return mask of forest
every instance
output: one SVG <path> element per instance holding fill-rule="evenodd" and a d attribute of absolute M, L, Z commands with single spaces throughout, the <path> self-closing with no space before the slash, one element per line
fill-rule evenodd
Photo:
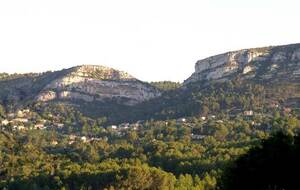
<path fill-rule="evenodd" d="M 0 135 L 0 189 L 7 189 L 111 189 L 187 189 L 204 190 L 233 189 L 223 185 L 230 184 L 224 176 L 235 176 L 240 172 L 239 167 L 248 167 L 247 163 L 240 161 L 248 154 L 252 155 L 256 147 L 260 147 L 262 142 L 266 141 L 276 133 L 281 132 L 285 134 L 290 138 L 297 135 L 300 128 L 300 121 L 294 113 L 285 114 L 277 111 L 272 117 L 238 117 L 234 119 L 218 118 L 211 117 L 206 119 L 194 116 L 179 120 L 172 119 L 166 120 L 148 120 L 142 123 L 137 127 L 122 128 L 100 127 L 105 121 L 105 117 L 95 120 L 86 117 L 75 111 L 70 110 L 62 119 L 70 123 L 78 122 L 82 128 L 70 125 L 65 129 L 50 128 L 45 130 L 34 129 L 28 130 L 13 130 L 10 126 L 2 127 Z M 48 116 L 46 112 L 38 116 L 42 118 Z M 296 149 L 294 154 L 299 155 L 299 151 Z M 1 118 L 6 113 L 2 111 Z M 269 145 L 264 143 L 268 150 Z M 297 137 L 294 142 L 298 142 Z M 237 161 L 237 166 L 233 167 Z M 289 142 L 291 147 L 293 143 Z"/>
<path fill-rule="evenodd" d="M 297 96 L 299 87 L 297 83 L 280 83 L 265 85 L 254 82 L 244 83 L 240 81 L 220 83 L 207 83 L 209 85 L 191 84 L 186 88 L 179 87 L 178 83 L 167 82 L 152 83 L 164 91 L 162 97 L 131 107 L 110 103 L 94 104 L 82 103 L 80 107 L 73 106 L 72 102 L 53 102 L 45 104 L 39 102 L 18 107 L 14 102 L 1 101 L 0 111 L 0 189 L 13 190 L 57 189 L 62 190 L 111 190 L 115 189 L 148 190 L 212 190 L 243 189 L 282 190 L 293 189 L 293 178 L 284 181 L 292 186 L 276 183 L 285 171 L 283 167 L 277 169 L 282 172 L 277 175 L 273 168 L 282 161 L 292 164 L 300 153 L 298 147 L 298 136 L 300 129 L 300 122 Z M 264 184 L 254 183 L 248 180 L 263 176 L 274 174 L 274 178 L 269 177 Z M 243 177 L 244 183 L 253 185 L 239 186 L 239 177 Z M 283 155 L 276 160 L 272 160 L 277 152 Z M 253 173 L 246 173 L 250 168 L 257 168 Z M 257 167 L 264 162 L 270 163 L 265 167 Z M 286 168 L 293 168 L 289 164 Z"/>

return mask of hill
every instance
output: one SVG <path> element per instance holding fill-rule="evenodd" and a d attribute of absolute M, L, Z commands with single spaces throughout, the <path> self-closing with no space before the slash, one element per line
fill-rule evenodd
<path fill-rule="evenodd" d="M 0 81 L 0 86 L 1 90 L 0 97 L 3 104 L 10 106 L 20 106 L 37 102 L 42 102 L 71 101 L 73 104 L 80 105 L 80 102 L 106 102 L 111 101 L 123 105 L 133 105 L 155 97 L 160 96 L 160 91 L 147 83 L 138 80 L 127 73 L 110 68 L 101 66 L 85 65 L 59 71 L 38 74 L 10 75 L 4 74 Z"/>
<path fill-rule="evenodd" d="M 41 109 L 51 105 L 70 106 L 93 118 L 106 117 L 109 124 L 151 119 L 167 119 L 194 116 L 221 115 L 232 116 L 248 111 L 252 111 L 262 114 L 268 114 L 275 110 L 283 111 L 292 110 L 299 110 L 300 100 L 300 44 L 293 44 L 289 45 L 247 49 L 229 52 L 207 58 L 196 62 L 195 71 L 183 84 L 168 82 L 145 83 L 124 72 L 101 66 L 80 66 L 58 71 L 39 74 L 11 75 L 2 74 L 0 80 L 0 97 L 2 104 L 9 108 L 28 105 L 37 106 Z"/>

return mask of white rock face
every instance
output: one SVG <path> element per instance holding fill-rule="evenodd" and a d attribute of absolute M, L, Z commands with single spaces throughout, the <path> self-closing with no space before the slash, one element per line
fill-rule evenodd
<path fill-rule="evenodd" d="M 294 44 L 292 45 L 251 49 L 248 49 L 226 53 L 206 58 L 207 59 L 200 60 L 196 63 L 195 70 L 191 77 L 187 79 L 184 83 L 186 84 L 197 81 L 204 81 L 211 80 L 222 81 L 227 80 L 229 76 L 240 75 L 242 79 L 251 78 L 255 77 L 255 72 L 261 68 L 269 68 L 267 69 L 262 69 L 261 78 L 270 78 L 275 75 L 277 70 L 280 70 L 281 67 L 286 68 L 287 66 L 293 68 L 297 62 L 300 62 L 300 44 Z M 287 69 L 286 72 L 290 72 Z M 292 72 L 289 74 L 294 74 Z M 299 72 L 294 72 L 296 74 Z"/>
<path fill-rule="evenodd" d="M 92 102 L 94 100 L 93 96 L 91 96 L 83 94 L 76 92 L 64 91 L 59 93 L 59 98 L 62 99 L 78 99 L 83 100 L 87 102 Z"/>
<path fill-rule="evenodd" d="M 113 69 L 100 66 L 83 66 L 74 69 L 71 73 L 55 80 L 46 86 L 42 93 L 36 98 L 40 101 L 44 101 L 44 102 L 56 99 L 73 100 L 82 100 L 87 102 L 98 101 L 102 101 L 107 99 L 120 98 L 124 98 L 128 100 L 124 104 L 132 105 L 138 103 L 154 98 L 161 95 L 159 91 L 152 87 L 134 78 L 130 75 L 124 72 L 118 71 Z"/>
<path fill-rule="evenodd" d="M 244 74 L 246 74 L 254 70 L 254 68 L 250 66 L 246 66 L 245 68 L 244 66 L 243 73 Z"/>

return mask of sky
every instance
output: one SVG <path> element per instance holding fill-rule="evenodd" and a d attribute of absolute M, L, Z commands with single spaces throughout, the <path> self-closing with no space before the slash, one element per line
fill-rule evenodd
<path fill-rule="evenodd" d="M 181 82 L 190 76 L 193 72 L 196 61 L 213 55 L 233 50 L 273 45 L 280 45 L 300 42 L 300 10 L 300 0 L 125 0 L 4 0 L 0 0 L 0 72 L 18 73 L 33 72 L 41 72 L 51 70 L 58 70 L 84 64 L 103 65 L 125 71 L 144 81 L 153 81 L 168 80 Z"/>

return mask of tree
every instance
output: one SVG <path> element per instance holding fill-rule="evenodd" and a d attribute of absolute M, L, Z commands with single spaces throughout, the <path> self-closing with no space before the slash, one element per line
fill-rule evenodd
<path fill-rule="evenodd" d="M 300 186 L 298 176 L 294 174 L 300 171 L 300 136 L 293 137 L 293 136 L 284 134 L 282 131 L 267 140 L 263 141 L 261 145 L 255 147 L 249 151 L 246 155 L 242 156 L 229 167 L 223 175 L 219 187 L 223 190 L 254 190 L 252 189 L 261 190 L 291 190 L 300 189 Z"/>
<path fill-rule="evenodd" d="M 5 116 L 5 111 L 4 107 L 0 104 L 0 118 L 4 118 Z"/>

